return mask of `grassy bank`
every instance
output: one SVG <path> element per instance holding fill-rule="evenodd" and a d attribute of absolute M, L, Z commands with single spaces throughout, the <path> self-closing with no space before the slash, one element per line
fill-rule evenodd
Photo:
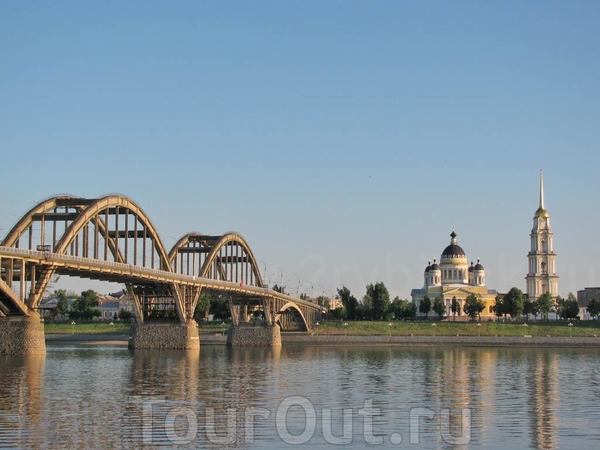
<path fill-rule="evenodd" d="M 379 336 L 383 335 L 402 336 L 414 335 L 419 336 L 499 336 L 568 337 L 587 337 L 600 336 L 600 322 L 592 321 L 574 321 L 572 326 L 568 326 L 567 322 L 543 322 L 529 323 L 526 327 L 521 323 L 481 322 L 481 326 L 471 322 L 404 322 L 394 321 L 390 322 L 372 321 L 325 321 L 313 329 L 313 333 L 320 335 L 334 335 Z M 117 322 L 112 325 L 106 322 L 77 323 L 73 325 L 68 323 L 45 323 L 45 333 L 50 334 L 128 334 L 130 330 L 130 324 Z M 200 334 L 220 334 L 227 330 L 229 324 L 218 322 L 202 322 L 199 327 Z"/>
<path fill-rule="evenodd" d="M 542 322 L 530 323 L 526 326 L 521 323 L 483 322 L 479 325 L 473 322 L 400 322 L 396 321 L 388 322 L 362 321 L 353 322 L 325 321 L 315 328 L 314 332 L 320 335 L 341 335 L 345 334 L 361 336 L 365 335 L 430 336 L 525 336 L 543 337 L 547 336 L 556 337 L 591 337 L 600 335 L 600 323 L 593 321 L 575 322 L 569 327 L 567 322 Z"/>
<path fill-rule="evenodd" d="M 44 328 L 46 334 L 129 334 L 131 324 L 120 322 L 116 322 L 112 325 L 108 322 L 83 322 L 72 325 L 71 322 L 66 322 L 62 323 L 46 323 Z M 229 325 L 221 322 L 202 322 L 199 327 L 200 333 L 222 333 L 228 329 Z"/>

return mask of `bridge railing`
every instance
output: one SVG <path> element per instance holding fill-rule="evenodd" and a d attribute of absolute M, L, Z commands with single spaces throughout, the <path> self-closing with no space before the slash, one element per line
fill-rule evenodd
<path fill-rule="evenodd" d="M 145 275 L 167 281 L 175 281 L 210 288 L 220 288 L 224 290 L 235 290 L 239 292 L 253 293 L 262 296 L 274 296 L 288 301 L 307 306 L 318 310 L 322 307 L 311 302 L 293 297 L 267 288 L 248 285 L 241 285 L 235 282 L 185 275 L 163 270 L 143 267 L 131 264 L 100 260 L 78 256 L 66 255 L 50 252 L 42 252 L 33 250 L 10 247 L 0 246 L 0 256 L 27 257 L 33 259 L 66 263 L 70 262 L 90 265 L 97 267 L 113 268 L 121 272 L 125 272 L 129 271 L 132 275 L 136 274 Z"/>

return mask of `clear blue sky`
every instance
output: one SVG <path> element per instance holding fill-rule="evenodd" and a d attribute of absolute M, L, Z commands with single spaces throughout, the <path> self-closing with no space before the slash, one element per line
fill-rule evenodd
<path fill-rule="evenodd" d="M 480 258 L 487 271 L 487 286 L 504 292 L 514 285 L 524 289 L 532 217 L 537 207 L 539 168 L 544 167 L 547 208 L 552 216 L 561 295 L 600 283 L 600 245 L 598 241 L 600 174 L 600 3 L 596 1 L 313 1 L 227 2 L 177 1 L 28 2 L 0 1 L 0 149 L 4 190 L 0 204 L 0 238 L 37 201 L 62 192 L 90 198 L 118 192 L 135 200 L 150 216 L 168 248 L 187 231 L 217 234 L 232 230 L 242 233 L 275 280 L 302 279 L 304 291 L 329 292 L 344 284 L 360 299 L 367 283 L 385 281 L 392 296 L 408 297 L 411 288 L 420 287 L 427 260 L 439 257 L 454 226 L 469 259 Z"/>

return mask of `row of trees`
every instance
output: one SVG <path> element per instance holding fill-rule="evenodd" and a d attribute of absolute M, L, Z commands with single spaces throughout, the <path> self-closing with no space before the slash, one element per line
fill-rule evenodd
<path fill-rule="evenodd" d="M 544 320 L 548 320 L 548 314 L 552 312 L 563 318 L 568 320 L 577 319 L 579 315 L 579 307 L 576 297 L 570 292 L 566 300 L 559 296 L 554 299 L 549 293 L 545 293 L 536 300 L 530 300 L 519 288 L 513 287 L 503 296 L 497 296 L 495 300 L 494 313 L 498 318 L 503 317 L 519 318 L 523 316 L 528 320 L 530 316 L 537 317 L 538 315 Z M 595 318 L 600 312 L 600 304 L 593 299 L 588 306 L 588 313 Z"/>
<path fill-rule="evenodd" d="M 98 307 L 98 294 L 93 290 L 87 290 L 82 292 L 79 296 L 73 293 L 63 289 L 59 289 L 54 291 L 53 295 L 57 300 L 56 310 L 59 315 L 67 315 L 69 319 L 88 320 L 102 316 L 102 312 Z M 69 299 L 73 299 L 72 305 L 69 304 Z"/>
<path fill-rule="evenodd" d="M 417 308 L 412 302 L 395 297 L 391 302 L 388 289 L 382 281 L 374 284 L 368 284 L 366 287 L 366 292 L 360 302 L 355 296 L 351 294 L 350 290 L 345 286 L 337 290 L 339 297 L 342 301 L 343 307 L 337 309 L 332 312 L 336 318 L 345 318 L 349 320 L 389 320 L 393 319 L 402 320 L 414 320 L 417 313 Z"/>

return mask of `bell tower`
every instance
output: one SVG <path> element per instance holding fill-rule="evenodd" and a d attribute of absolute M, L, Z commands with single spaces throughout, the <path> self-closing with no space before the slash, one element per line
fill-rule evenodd
<path fill-rule="evenodd" d="M 534 215 L 533 220 L 533 227 L 530 234 L 531 249 L 528 255 L 528 273 L 526 277 L 527 289 L 527 293 L 530 300 L 535 300 L 545 293 L 549 293 L 554 299 L 558 294 L 558 277 L 556 274 L 556 267 L 555 263 L 556 255 L 553 250 L 553 233 L 550 224 L 550 216 L 544 205 L 544 195 L 543 172 L 541 169 L 540 172 L 539 205 Z"/>

